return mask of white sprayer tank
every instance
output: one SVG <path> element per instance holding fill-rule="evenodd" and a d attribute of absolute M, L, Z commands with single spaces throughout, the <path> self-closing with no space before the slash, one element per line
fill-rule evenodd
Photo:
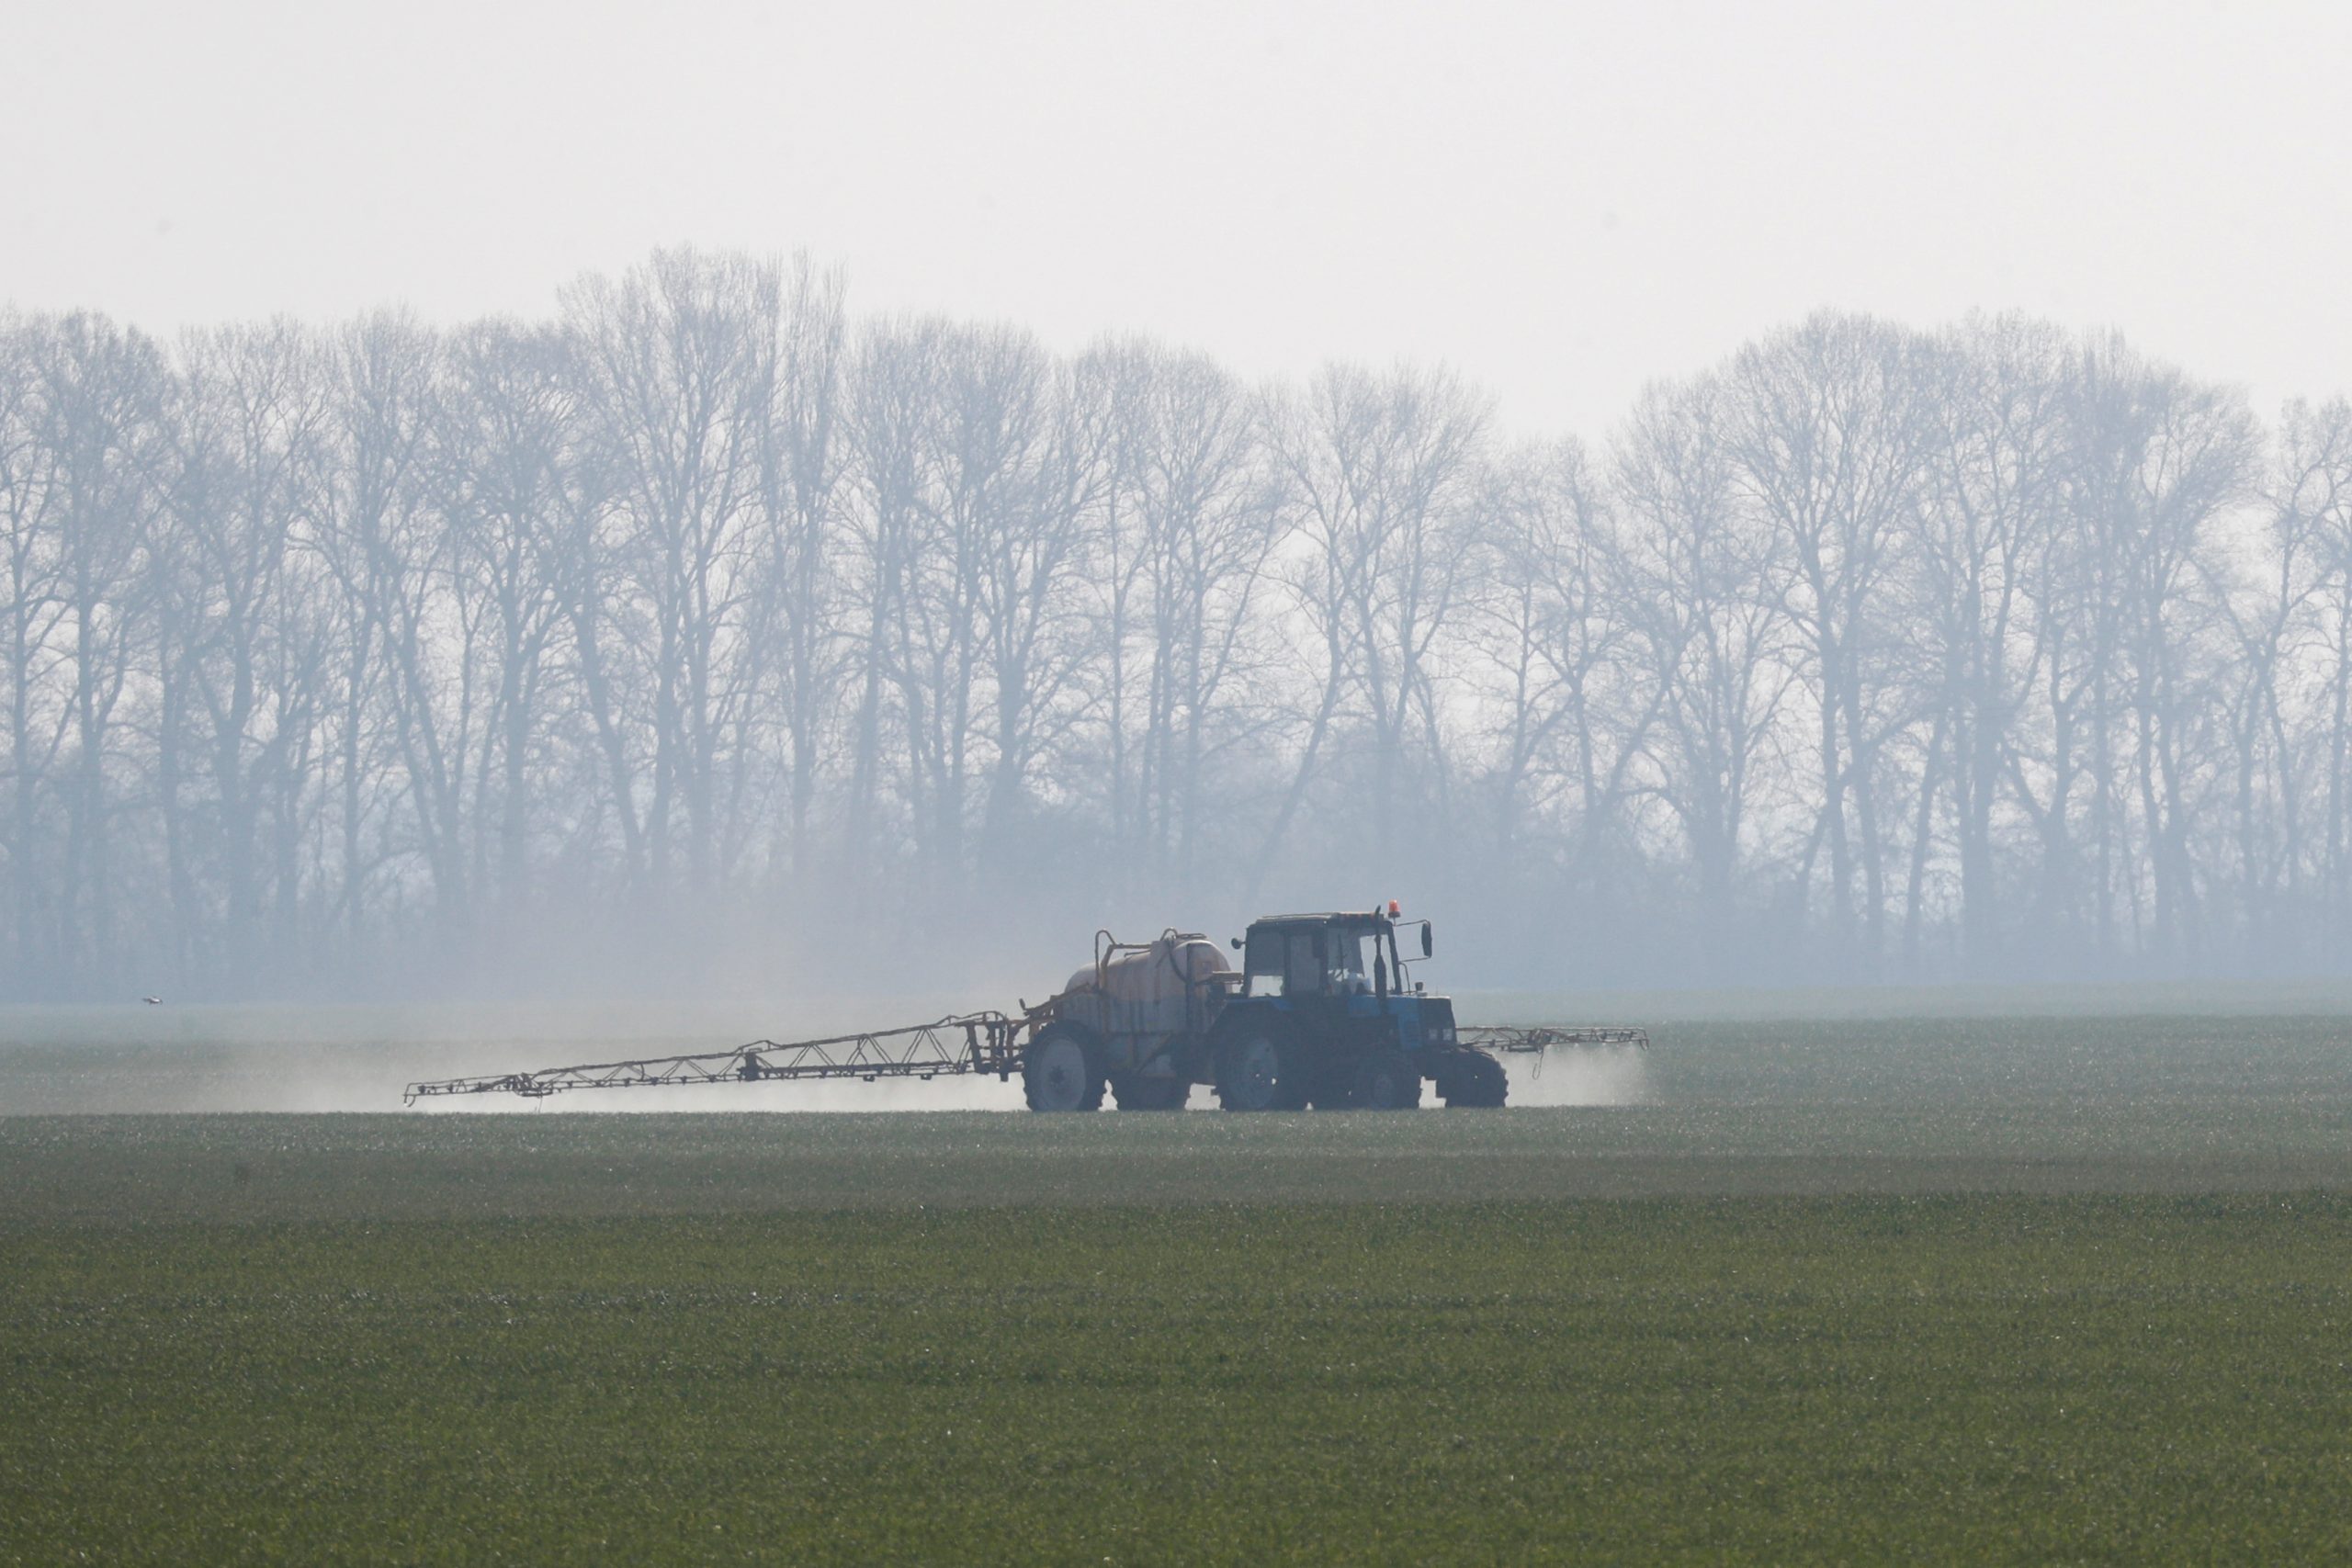
<path fill-rule="evenodd" d="M 1145 1036 L 1156 1041 L 1185 1031 L 1205 1029 L 1214 1016 L 1221 989 L 1213 977 L 1231 972 L 1231 964 L 1215 943 L 1201 936 L 1168 935 L 1145 946 L 1114 952 L 1100 967 L 1086 965 L 1073 975 L 1058 1006 L 1059 1016 L 1108 1042 L 1121 1036 Z"/>

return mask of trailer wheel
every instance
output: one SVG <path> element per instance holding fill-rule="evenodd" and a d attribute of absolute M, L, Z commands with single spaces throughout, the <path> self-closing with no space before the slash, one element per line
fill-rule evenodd
<path fill-rule="evenodd" d="M 1356 1064 L 1352 1076 L 1351 1100 L 1356 1106 L 1365 1110 L 1388 1111 L 1418 1109 L 1421 1100 L 1421 1077 L 1418 1067 L 1399 1051 L 1371 1052 Z"/>
<path fill-rule="evenodd" d="M 1115 1107 L 1122 1111 L 1166 1111 L 1183 1110 L 1189 1099 L 1192 1086 L 1189 1080 L 1176 1077 L 1158 1078 L 1134 1074 L 1114 1076 L 1108 1081 Z"/>
<path fill-rule="evenodd" d="M 1305 1056 L 1295 1041 L 1272 1030 L 1253 1027 L 1228 1039 L 1217 1051 L 1216 1090 L 1223 1110 L 1238 1111 L 1295 1111 L 1305 1109 L 1308 1093 Z"/>
<path fill-rule="evenodd" d="M 1059 1025 L 1048 1025 L 1031 1044 L 1023 1064 L 1024 1098 L 1032 1111 L 1070 1111 L 1100 1110 L 1104 1095 L 1104 1075 L 1087 1042 L 1074 1030 Z"/>

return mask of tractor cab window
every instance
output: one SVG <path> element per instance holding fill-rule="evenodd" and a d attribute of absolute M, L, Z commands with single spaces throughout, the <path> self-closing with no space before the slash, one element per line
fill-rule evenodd
<path fill-rule="evenodd" d="M 1333 994 L 1344 996 L 1371 994 L 1373 988 L 1366 965 L 1362 933 L 1333 930 L 1329 932 L 1328 989 Z"/>
<path fill-rule="evenodd" d="M 1248 932 L 1245 958 L 1245 994 L 1251 996 L 1278 996 L 1285 994 L 1292 971 L 1290 933 L 1279 928 L 1253 928 Z"/>
<path fill-rule="evenodd" d="M 1245 995 L 1288 997 L 1369 995 L 1373 990 L 1363 933 L 1317 926 L 1299 928 L 1260 928 L 1248 934 L 1245 957 Z"/>
<path fill-rule="evenodd" d="M 1284 995 L 1296 997 L 1320 994 L 1326 987 L 1326 956 L 1320 931 L 1309 929 L 1287 933 L 1283 991 Z"/>

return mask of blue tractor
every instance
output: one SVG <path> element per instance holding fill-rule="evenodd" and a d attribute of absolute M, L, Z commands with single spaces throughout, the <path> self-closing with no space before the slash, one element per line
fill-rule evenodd
<path fill-rule="evenodd" d="M 1108 1097 L 1122 1110 L 1181 1109 L 1195 1084 L 1207 1084 L 1229 1111 L 1416 1108 L 1430 1083 L 1449 1107 L 1501 1107 L 1508 1093 L 1508 1077 L 1495 1055 L 1458 1030 L 1452 1002 L 1410 978 L 1408 964 L 1433 955 L 1430 923 L 1402 921 L 1394 904 L 1385 909 L 1269 916 L 1256 920 L 1232 944 L 1244 959 L 1237 973 L 1204 936 L 1170 931 L 1151 943 L 1122 944 L 1098 933 L 1095 964 L 1030 1017 L 1039 1021 L 1022 1067 L 1028 1104 L 1039 1111 L 1094 1110 Z M 1400 932 L 1413 932 L 1414 958 L 1398 944 Z"/>
<path fill-rule="evenodd" d="M 1244 957 L 1240 992 L 1224 1008 L 1212 1036 L 1206 1066 L 1221 1104 L 1229 1110 L 1335 1108 L 1397 1110 L 1418 1107 L 1427 1080 L 1450 1107 L 1500 1108 L 1507 1096 L 1508 1079 L 1498 1059 L 1460 1041 L 1452 1001 L 1411 979 L 1394 912 L 1277 915 L 1254 921 L 1236 944 Z M 1418 959 L 1433 956 L 1432 927 L 1417 921 Z"/>

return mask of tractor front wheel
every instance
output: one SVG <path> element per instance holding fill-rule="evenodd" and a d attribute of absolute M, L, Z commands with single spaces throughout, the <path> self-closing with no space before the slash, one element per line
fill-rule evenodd
<path fill-rule="evenodd" d="M 1075 1030 L 1051 1024 L 1030 1043 L 1023 1066 L 1024 1097 L 1032 1111 L 1055 1112 L 1099 1110 L 1103 1101 L 1105 1077 L 1091 1046 Z"/>
<path fill-rule="evenodd" d="M 1418 1109 L 1421 1100 L 1422 1082 L 1419 1068 L 1400 1052 L 1382 1051 L 1370 1054 L 1356 1065 L 1352 1077 L 1351 1100 L 1355 1106 L 1367 1110 L 1391 1111 Z"/>

